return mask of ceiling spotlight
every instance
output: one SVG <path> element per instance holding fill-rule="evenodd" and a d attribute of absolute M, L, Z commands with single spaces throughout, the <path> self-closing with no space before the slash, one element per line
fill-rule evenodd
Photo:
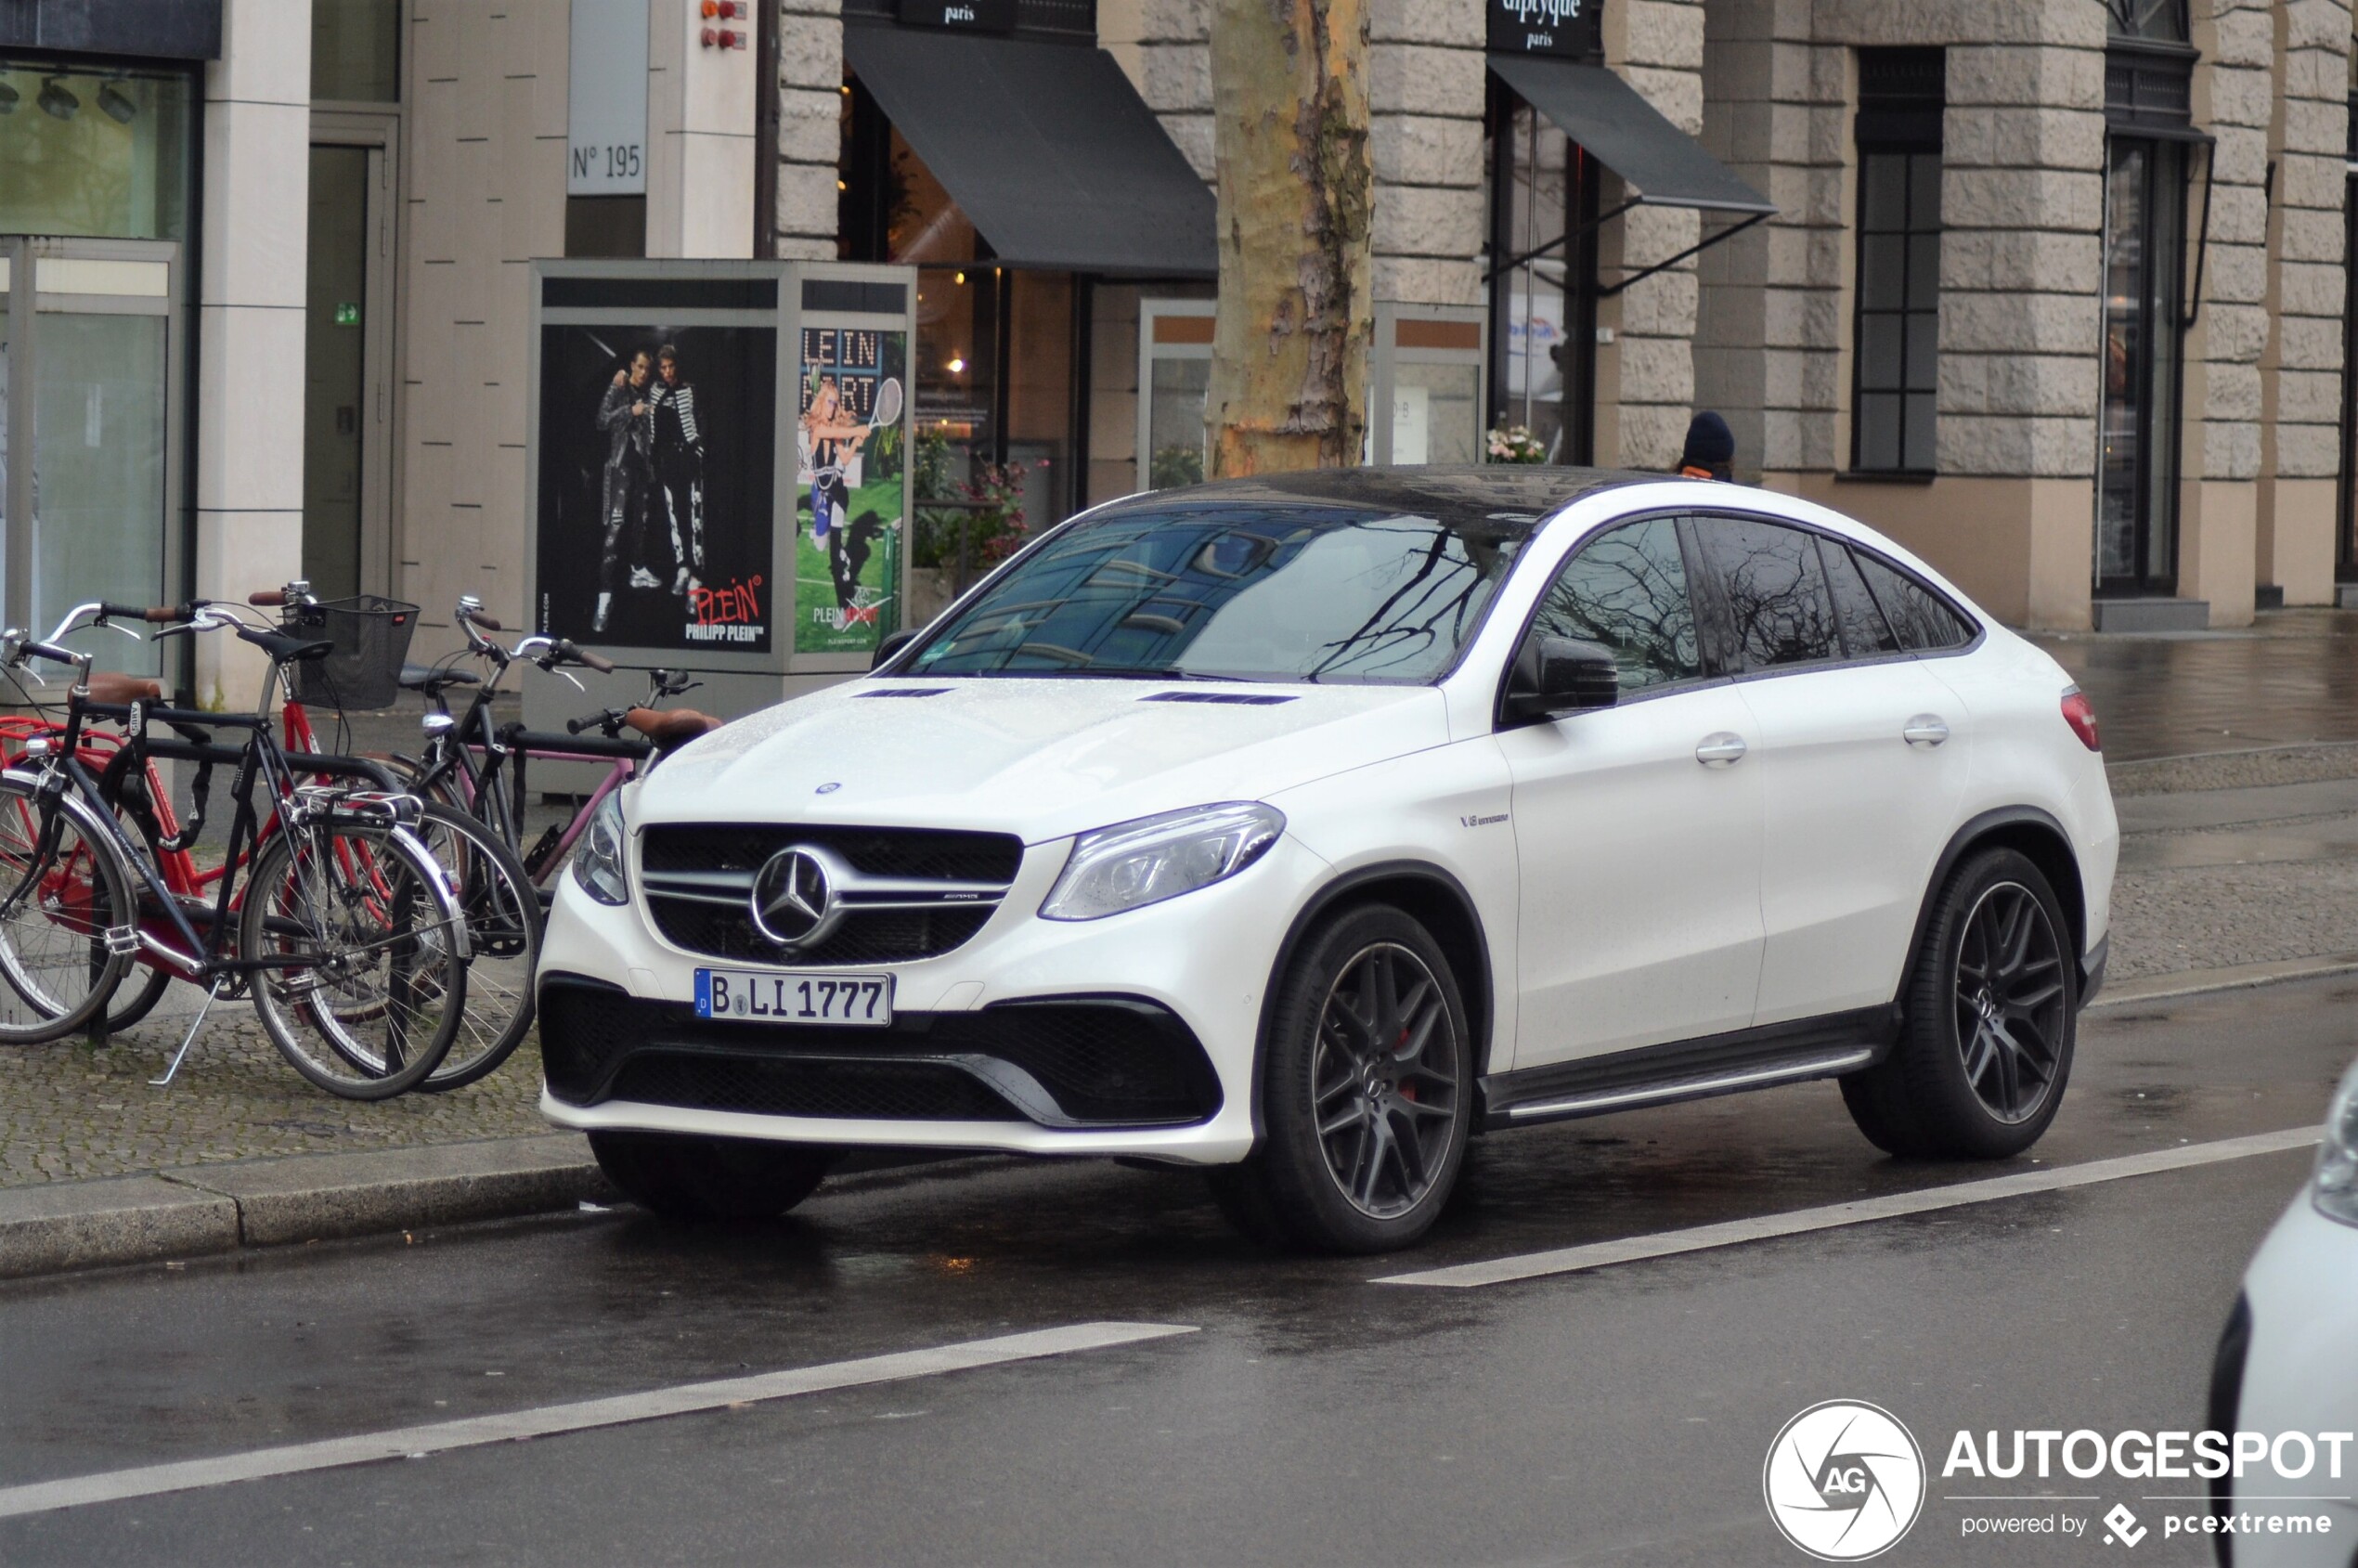
<path fill-rule="evenodd" d="M 947 362 L 947 368 L 952 374 L 963 374 L 965 369 L 965 362 L 962 356 L 953 356 Z"/>
<path fill-rule="evenodd" d="M 137 116 L 138 107 L 135 99 L 125 93 L 118 83 L 110 81 L 103 84 L 97 96 L 98 106 L 115 123 L 127 125 Z"/>
<path fill-rule="evenodd" d="M 15 88 L 5 81 L 0 81 L 0 114 L 13 113 L 21 97 Z"/>
<path fill-rule="evenodd" d="M 50 77 L 45 79 L 36 102 L 43 110 L 59 121 L 69 120 L 81 107 L 80 99 L 64 86 L 61 78 Z"/>

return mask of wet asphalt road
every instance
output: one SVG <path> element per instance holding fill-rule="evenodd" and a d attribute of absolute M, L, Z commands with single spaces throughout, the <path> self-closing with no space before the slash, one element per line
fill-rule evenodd
<path fill-rule="evenodd" d="M 1187 1336 L 598 1431 L 0 1520 L 1 1563 L 880 1562 L 1803 1562 L 1772 1533 L 1759 1497 L 1762 1458 L 1780 1425 L 1810 1403 L 1847 1395 L 1891 1408 L 1937 1461 L 1957 1428 L 2199 1427 L 2210 1353 L 2246 1258 L 2303 1179 L 2308 1155 L 2296 1151 L 1569 1276 L 1461 1291 L 1368 1284 L 1378 1275 L 1664 1230 L 1992 1174 L 1991 1167 L 1901 1167 L 1874 1154 L 1822 1084 L 1507 1134 L 1481 1142 L 1460 1203 L 1411 1260 L 1278 1259 L 1231 1237 L 1190 1176 L 1113 1166 L 986 1160 L 852 1179 L 773 1225 L 675 1233 L 627 1211 L 0 1287 L 0 1487 L 1104 1319 L 1191 1326 Z M 2057 1164 L 2312 1124 L 2358 1043 L 2358 978 L 2343 978 L 2092 1012 L 2066 1107 L 2037 1157 Z M 1936 1474 L 1924 1515 L 1891 1563 L 2071 1562 L 2099 1544 L 1968 1541 Z M 2137 1562 L 2199 1562 L 2200 1549 L 2154 1534 Z"/>

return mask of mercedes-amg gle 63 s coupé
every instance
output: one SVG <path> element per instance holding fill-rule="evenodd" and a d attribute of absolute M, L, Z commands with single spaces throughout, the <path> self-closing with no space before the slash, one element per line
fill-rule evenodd
<path fill-rule="evenodd" d="M 1108 1156 L 1202 1167 L 1232 1218 L 1301 1246 L 1373 1251 L 1415 1240 L 1447 1199 L 1472 1134 L 1810 1079 L 1833 1079 L 1864 1136 L 1897 1156 L 1997 1159 L 2030 1147 L 2055 1116 L 2072 1064 L 2077 1013 L 2102 980 L 2118 832 L 2092 708 L 2062 669 L 1895 543 L 1824 507 L 1727 484 L 1538 468 L 1367 470 L 1223 482 L 1107 503 L 1043 533 L 921 631 L 890 640 L 871 674 L 742 719 L 693 744 L 603 806 L 556 898 L 539 982 L 547 1115 L 588 1134 L 616 1185 L 660 1212 L 745 1216 L 783 1212 L 856 1146 Z"/>

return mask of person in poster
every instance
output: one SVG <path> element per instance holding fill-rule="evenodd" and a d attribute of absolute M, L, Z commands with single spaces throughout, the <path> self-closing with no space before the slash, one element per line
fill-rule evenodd
<path fill-rule="evenodd" d="M 667 522 L 674 571 L 670 589 L 674 598 L 686 598 L 699 591 L 706 570 L 704 529 L 704 444 L 697 421 L 694 385 L 684 378 L 678 346 L 666 342 L 655 354 L 656 382 L 653 394 L 653 465 L 655 499 Z"/>
<path fill-rule="evenodd" d="M 898 538 L 904 498 L 900 376 L 906 355 L 905 333 L 869 328 L 804 328 L 799 434 L 801 535 L 797 539 L 797 651 L 855 652 L 870 650 L 895 625 L 899 575 Z"/>
<path fill-rule="evenodd" d="M 614 596 L 625 583 L 633 588 L 657 587 L 657 580 L 643 564 L 642 554 L 653 481 L 654 422 L 647 389 L 653 357 L 642 348 L 632 354 L 626 369 L 616 370 L 600 403 L 595 422 L 608 442 L 602 478 L 602 538 L 596 604 L 591 630 L 601 635 L 606 631 Z M 622 573 L 626 550 L 631 560 L 627 579 Z"/>

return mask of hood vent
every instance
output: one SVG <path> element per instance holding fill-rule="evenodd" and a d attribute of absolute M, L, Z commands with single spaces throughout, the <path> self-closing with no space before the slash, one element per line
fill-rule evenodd
<path fill-rule="evenodd" d="M 947 693 L 951 689 L 946 687 L 933 688 L 906 688 L 889 687 L 874 689 L 852 693 L 853 698 L 926 698 Z"/>
<path fill-rule="evenodd" d="M 1143 702 L 1158 702 L 1211 704 L 1235 706 L 1277 706 L 1297 700 L 1293 695 L 1195 691 L 1178 691 L 1153 693 L 1138 699 Z"/>

